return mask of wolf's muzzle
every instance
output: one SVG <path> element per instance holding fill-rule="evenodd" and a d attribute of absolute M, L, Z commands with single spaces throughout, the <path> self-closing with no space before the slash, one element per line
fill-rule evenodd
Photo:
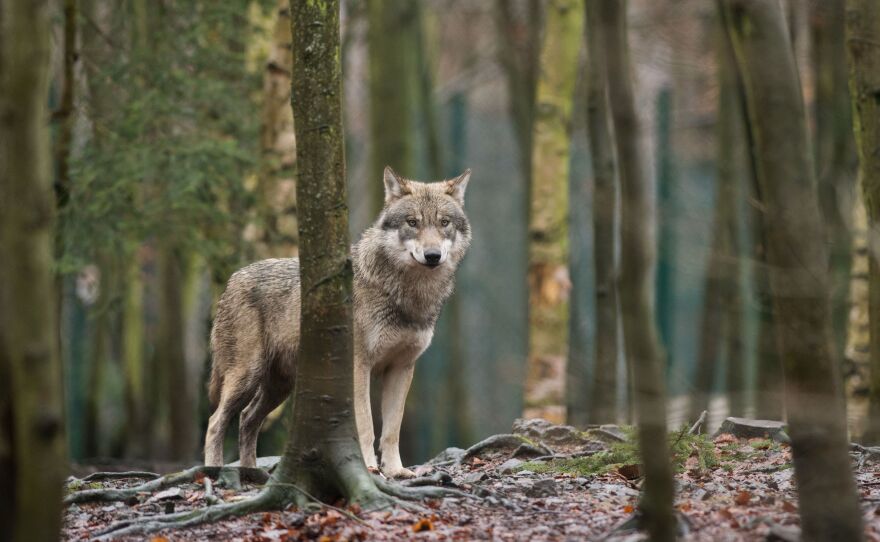
<path fill-rule="evenodd" d="M 442 254 L 439 249 L 428 249 L 424 251 L 424 256 L 426 264 L 431 267 L 435 267 L 441 263 Z"/>

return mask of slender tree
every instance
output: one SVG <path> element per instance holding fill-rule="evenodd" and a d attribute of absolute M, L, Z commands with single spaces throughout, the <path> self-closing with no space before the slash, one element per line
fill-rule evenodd
<path fill-rule="evenodd" d="M 821 210 L 825 219 L 829 244 L 829 263 L 830 269 L 833 337 L 838 356 L 844 352 L 849 303 L 849 290 L 852 240 L 851 229 L 851 210 L 853 205 L 856 173 L 855 168 L 856 161 L 851 118 L 851 101 L 849 96 L 845 38 L 845 1 L 812 0 L 809 5 L 809 26 L 811 42 L 813 80 L 815 91 L 813 105 L 815 124 L 814 149 Z"/>
<path fill-rule="evenodd" d="M 689 412 L 689 419 L 696 420 L 702 411 L 708 409 L 711 394 L 722 355 L 726 356 L 728 367 L 727 381 L 729 409 L 732 415 L 742 415 L 743 400 L 742 363 L 740 347 L 741 324 L 740 275 L 738 252 L 738 198 L 737 181 L 745 176 L 744 165 L 744 139 L 743 124 L 744 116 L 737 86 L 734 61 L 728 40 L 723 28 L 719 28 L 717 43 L 717 65 L 720 90 L 718 105 L 717 136 L 717 177 L 711 246 L 707 262 L 696 374 Z"/>
<path fill-rule="evenodd" d="M 609 107 L 608 103 L 603 28 L 598 19 L 598 3 L 587 0 L 585 7 L 585 25 L 588 57 L 586 79 L 586 107 L 593 180 L 593 203 L 595 298 L 595 351 L 588 421 L 592 423 L 616 423 L 618 342 L 619 332 L 618 291 L 618 268 L 615 248 L 617 236 L 616 218 L 618 205 L 617 173 Z M 567 392 L 569 398 L 582 394 L 583 390 L 574 390 L 569 386 Z"/>
<path fill-rule="evenodd" d="M 1 0 L 0 5 L 0 188 L 0 256 L 3 278 L 0 282 L 0 326 L 3 330 L 0 353 L 0 369 L 4 385 L 0 416 L 0 479 L 8 484 L 3 486 L 4 504 L 11 507 L 0 523 L 0 538 L 19 541 L 56 541 L 59 535 L 61 494 L 66 462 L 62 407 L 61 376 L 56 325 L 54 276 L 52 271 L 55 203 L 50 175 L 51 159 L 46 121 L 50 40 L 48 2 L 29 0 Z"/>
<path fill-rule="evenodd" d="M 570 126 L 578 54 L 582 37 L 583 3 L 579 0 L 553 0 L 547 4 L 545 38 L 541 52 L 541 72 L 538 82 L 536 109 L 538 113 L 533 126 L 532 177 L 530 194 L 528 283 L 529 289 L 529 345 L 525 394 L 525 416 L 545 418 L 558 423 L 565 420 L 564 387 L 568 341 L 569 295 L 568 196 Z"/>
<path fill-rule="evenodd" d="M 880 223 L 880 104 L 877 99 L 877 90 L 880 85 L 880 6 L 871 1 L 848 0 L 846 4 L 846 22 L 847 46 L 850 69 L 850 92 L 852 99 L 855 138 L 858 154 L 863 195 L 868 219 L 868 297 L 869 301 L 870 383 L 868 426 L 865 439 L 871 441 L 880 441 L 880 260 L 880 248 L 875 231 Z"/>
<path fill-rule="evenodd" d="M 605 49 L 610 107 L 613 121 L 621 187 L 621 247 L 620 306 L 627 357 L 632 371 L 641 455 L 645 470 L 645 482 L 641 505 L 644 516 L 644 525 L 653 541 L 670 541 L 675 539 L 676 527 L 672 507 L 674 491 L 666 434 L 666 408 L 663 369 L 663 354 L 659 344 L 653 309 L 654 293 L 652 283 L 656 257 L 650 234 L 650 194 L 648 178 L 638 145 L 640 128 L 636 111 L 628 43 L 626 15 L 626 2 L 615 0 L 601 0 L 600 19 L 605 37 Z"/>
<path fill-rule="evenodd" d="M 415 0 L 369 0 L 367 4 L 368 16 L 368 42 L 371 152 L 370 171 L 378 175 L 387 164 L 406 175 L 413 175 L 414 144 L 413 123 L 417 84 L 417 34 L 417 12 Z M 383 205 L 384 195 L 382 183 L 375 183 L 372 188 L 371 203 L 372 212 L 377 213 Z"/>
<path fill-rule="evenodd" d="M 785 16 L 779 3 L 762 0 L 725 0 L 721 3 L 725 24 L 733 44 L 739 73 L 743 82 L 754 153 L 765 216 L 767 255 L 774 309 L 780 323 L 775 330 L 785 378 L 785 397 L 799 497 L 803 536 L 807 540 L 861 540 L 862 522 L 848 455 L 843 405 L 838 394 L 839 374 L 831 339 L 826 243 L 822 243 L 824 228 L 820 213 L 813 165 L 810 159 L 805 112 L 798 73 L 786 30 Z"/>

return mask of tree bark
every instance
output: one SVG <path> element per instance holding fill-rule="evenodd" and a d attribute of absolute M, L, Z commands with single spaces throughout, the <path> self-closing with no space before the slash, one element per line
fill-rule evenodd
<path fill-rule="evenodd" d="M 136 250 L 125 269 L 122 323 L 122 346 L 126 417 L 126 439 L 127 455 L 131 457 L 143 457 L 147 450 L 148 436 L 146 421 L 144 349 L 144 328 L 146 324 L 144 316 L 144 284 L 141 265 L 140 251 Z"/>
<path fill-rule="evenodd" d="M 579 0 L 552 0 L 547 6 L 545 39 L 542 47 L 533 138 L 528 247 L 529 325 L 527 370 L 525 390 L 525 417 L 541 417 L 559 424 L 565 420 L 564 392 L 569 329 L 569 292 L 571 285 L 569 277 L 568 196 L 570 125 L 579 49 L 582 37 L 583 2 Z"/>
<path fill-rule="evenodd" d="M 844 352 L 849 311 L 849 287 L 852 240 L 851 210 L 853 206 L 856 173 L 851 104 L 848 88 L 845 35 L 845 3 L 841 1 L 811 0 L 809 17 L 812 55 L 813 79 L 815 85 L 814 114 L 816 126 L 814 140 L 815 157 L 821 209 L 825 219 L 830 250 L 829 258 L 831 289 L 832 326 L 834 343 L 838 356 Z"/>
<path fill-rule="evenodd" d="M 276 15 L 269 55 L 263 77 L 262 127 L 261 142 L 262 159 L 257 198 L 260 238 L 256 240 L 256 255 L 258 259 L 297 256 L 297 232 L 295 185 L 296 138 L 294 132 L 292 113 L 290 106 L 291 46 L 290 14 L 288 0 L 277 0 Z"/>
<path fill-rule="evenodd" d="M 730 415 L 742 415 L 744 386 L 740 343 L 742 315 L 740 297 L 741 293 L 738 252 L 738 197 L 737 180 L 748 176 L 742 167 L 744 160 L 744 138 L 743 125 L 744 115 L 738 93 L 734 61 L 728 40 L 721 27 L 717 42 L 717 64 L 720 91 L 719 95 L 717 129 L 717 174 L 714 217 L 711 246 L 706 271 L 696 373 L 689 411 L 689 420 L 696 420 L 704 410 L 708 410 L 718 367 L 723 355 L 727 361 L 726 389 Z"/>
<path fill-rule="evenodd" d="M 593 204 L 595 295 L 595 351 L 588 419 L 590 423 L 616 423 L 618 342 L 619 330 L 618 299 L 618 267 L 616 255 L 618 193 L 617 174 L 608 103 L 603 29 L 598 18 L 598 3 L 586 1 L 586 32 L 588 60 L 586 78 L 587 123 L 593 176 Z M 568 387 L 568 396 L 572 397 L 584 392 Z"/>
<path fill-rule="evenodd" d="M 12 485 L 3 488 L 13 494 L 10 523 L 0 523 L 0 534 L 13 540 L 49 541 L 58 539 L 61 519 L 60 509 L 62 486 L 67 464 L 63 424 L 61 369 L 58 351 L 55 283 L 53 273 L 53 227 L 55 202 L 50 174 L 51 158 L 46 122 L 50 41 L 48 2 L 33 0 L 1 0 L 0 5 L 0 183 L 0 259 L 3 263 L 0 325 L 4 334 L 0 352 L 0 371 L 8 379 L 12 416 L 3 418 L 0 427 L 6 431 L 0 439 L 0 443 L 11 444 L 12 471 L 5 470 L 0 480 L 10 473 Z M 0 457 L 6 455 L 0 445 Z"/>
<path fill-rule="evenodd" d="M 819 208 L 814 171 L 810 158 L 805 112 L 798 73 L 786 31 L 785 17 L 779 3 L 762 0 L 726 0 L 721 3 L 726 27 L 733 43 L 739 73 L 744 84 L 754 154 L 765 213 L 767 256 L 775 314 L 784 325 L 776 326 L 776 338 L 783 365 L 786 404 L 799 497 L 803 536 L 807 540 L 860 540 L 863 536 L 861 516 L 848 456 L 843 405 L 838 392 L 840 379 L 831 339 L 827 248 L 823 241 L 824 227 Z"/>
<path fill-rule="evenodd" d="M 415 111 L 416 81 L 416 38 L 417 10 L 414 0 L 368 0 L 368 39 L 371 155 L 370 174 L 378 177 L 385 166 L 390 166 L 404 175 L 414 175 L 413 150 L 414 140 L 412 116 Z M 372 211 L 377 215 L 384 202 L 383 184 L 375 181 L 371 186 Z"/>
<path fill-rule="evenodd" d="M 653 281 L 656 256 L 650 233 L 652 228 L 645 218 L 651 216 L 649 183 L 638 145 L 640 128 L 636 112 L 627 37 L 626 3 L 618 0 L 603 0 L 600 5 L 600 18 L 604 30 L 609 99 L 613 119 L 621 186 L 621 260 L 620 297 L 626 353 L 633 373 L 633 384 L 641 455 L 645 470 L 645 483 L 641 503 L 645 527 L 652 541 L 670 541 L 675 539 L 676 525 L 672 509 L 674 489 L 666 431 L 666 409 L 662 351 L 659 345 L 653 309 Z"/>
<path fill-rule="evenodd" d="M 297 199 L 298 203 L 301 270 L 301 336 L 292 406 L 292 421 L 284 455 L 273 477 L 278 489 L 283 490 L 283 484 L 293 484 L 327 503 L 343 496 L 352 501 L 368 502 L 378 497 L 378 491 L 365 466 L 357 439 L 355 420 L 351 406 L 353 393 L 352 282 L 343 143 L 338 0 L 303 2 L 291 0 L 293 39 L 292 103 L 298 148 Z M 287 491 L 301 502 L 302 495 Z"/>
<path fill-rule="evenodd" d="M 880 239 L 875 231 L 880 223 L 880 99 L 880 26 L 880 7 L 874 1 L 848 0 L 846 6 L 846 21 L 847 45 L 850 70 L 850 91 L 852 98 L 855 139 L 858 153 L 863 194 L 868 220 L 868 250 L 869 270 L 868 275 L 870 366 L 870 381 L 868 425 L 864 440 L 873 442 L 880 441 L 880 260 Z"/>

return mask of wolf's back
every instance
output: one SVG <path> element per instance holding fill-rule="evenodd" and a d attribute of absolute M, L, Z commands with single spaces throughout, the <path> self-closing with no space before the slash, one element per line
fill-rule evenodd
<path fill-rule="evenodd" d="M 279 356 L 279 354 L 295 352 L 298 346 L 299 330 L 300 296 L 299 263 L 297 258 L 261 260 L 240 269 L 231 276 L 224 291 L 219 300 L 211 334 L 212 368 L 208 391 L 211 408 L 216 408 L 225 385 L 234 385 L 241 379 L 259 378 L 267 369 L 268 364 L 275 360 L 291 356 Z M 292 373 L 292 367 L 278 367 L 283 371 Z M 225 381 L 231 376 L 230 383 Z"/>

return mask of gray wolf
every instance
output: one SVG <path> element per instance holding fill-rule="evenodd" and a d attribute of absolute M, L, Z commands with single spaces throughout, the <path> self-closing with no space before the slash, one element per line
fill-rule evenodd
<path fill-rule="evenodd" d="M 370 401 L 370 375 L 376 375 L 381 381 L 382 432 L 379 443 L 382 473 L 390 477 L 413 477 L 414 473 L 402 465 L 399 450 L 399 436 L 405 401 L 417 360 L 430 343 L 441 306 L 452 293 L 456 268 L 466 253 L 471 240 L 471 229 L 463 208 L 470 170 L 451 180 L 429 183 L 405 179 L 387 167 L 384 172 L 385 200 L 380 216 L 352 248 L 354 343 L 354 403 L 359 442 L 367 468 L 378 468 Z M 229 423 L 239 413 L 239 455 L 242 466 L 255 466 L 257 437 L 264 418 L 288 396 L 293 387 L 299 340 L 300 301 L 299 262 L 297 258 L 263 260 L 246 266 L 232 275 L 219 301 L 211 335 L 212 369 L 208 393 L 215 408 L 210 418 L 206 436 L 205 465 L 223 465 L 223 439 Z"/>

